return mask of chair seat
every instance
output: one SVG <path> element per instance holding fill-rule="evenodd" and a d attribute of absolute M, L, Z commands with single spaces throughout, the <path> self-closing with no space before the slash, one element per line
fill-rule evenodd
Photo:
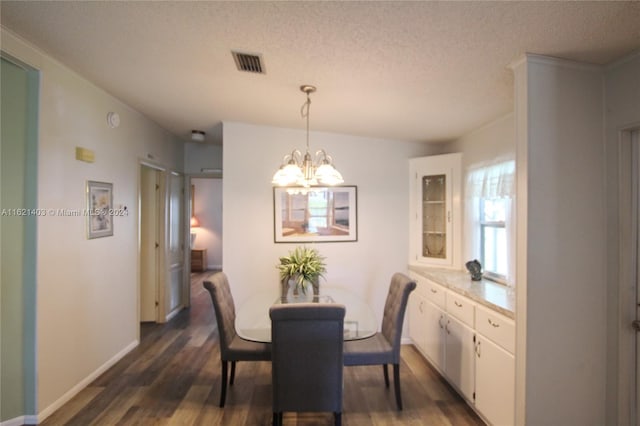
<path fill-rule="evenodd" d="M 271 349 L 269 344 L 250 341 L 241 338 L 237 336 L 235 336 L 230 343 L 225 357 L 227 361 L 271 361 Z"/>
<path fill-rule="evenodd" d="M 378 332 L 373 336 L 365 339 L 349 341 L 344 342 L 344 366 L 365 365 L 375 365 L 393 363 L 397 362 L 394 358 L 393 347 L 382 334 Z"/>

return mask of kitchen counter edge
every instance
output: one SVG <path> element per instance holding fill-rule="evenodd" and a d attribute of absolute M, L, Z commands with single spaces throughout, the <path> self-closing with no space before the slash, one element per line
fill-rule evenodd
<path fill-rule="evenodd" d="M 474 301 L 507 317 L 515 320 L 515 289 L 489 280 L 472 281 L 468 271 L 455 270 L 409 265 L 409 271 L 463 295 Z"/>

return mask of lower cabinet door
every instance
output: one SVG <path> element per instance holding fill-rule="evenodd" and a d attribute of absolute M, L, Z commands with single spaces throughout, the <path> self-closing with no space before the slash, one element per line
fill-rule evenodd
<path fill-rule="evenodd" d="M 476 334 L 476 394 L 475 403 L 478 410 L 492 425 L 499 426 L 513 425 L 515 417 L 515 359 L 513 355 L 484 337 L 480 334 Z"/>
<path fill-rule="evenodd" d="M 424 305 L 425 333 L 425 343 L 424 352 L 437 369 L 444 372 L 445 366 L 445 331 L 446 315 L 444 311 L 432 303 L 427 301 Z"/>
<path fill-rule="evenodd" d="M 463 395 L 469 401 L 473 401 L 473 394 L 475 387 L 475 374 L 474 367 L 475 363 L 474 354 L 474 330 L 470 328 L 449 314 L 446 321 L 446 351 L 445 374 L 450 381 Z"/>
<path fill-rule="evenodd" d="M 416 346 L 424 353 L 425 351 L 425 329 L 426 325 L 425 312 L 426 299 L 421 295 L 415 292 L 409 299 L 409 335 Z"/>

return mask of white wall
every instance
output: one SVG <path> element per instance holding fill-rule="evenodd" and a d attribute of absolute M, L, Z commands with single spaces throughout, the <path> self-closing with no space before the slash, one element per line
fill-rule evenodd
<path fill-rule="evenodd" d="M 618 182 L 620 167 L 619 161 L 621 153 L 620 132 L 632 128 L 640 128 L 640 51 L 607 67 L 605 74 L 605 95 L 606 99 L 605 118 L 606 122 L 605 137 L 607 180 L 606 194 L 607 216 L 607 280 L 608 284 L 607 297 L 608 322 L 607 335 L 608 339 L 607 376 L 607 424 L 632 424 L 629 408 L 633 394 L 634 378 L 628 373 L 634 369 L 635 360 L 632 346 L 635 339 L 635 332 L 627 325 L 635 318 L 634 305 L 634 290 L 620 281 L 619 273 L 619 215 Z"/>
<path fill-rule="evenodd" d="M 466 186 L 467 179 L 470 168 L 475 167 L 494 164 L 498 161 L 515 160 L 516 140 L 514 113 L 510 113 L 479 128 L 460 138 L 445 145 L 447 152 L 458 152 L 462 153 L 463 174 L 462 183 L 463 200 L 462 204 L 465 215 L 463 223 L 462 248 L 462 263 L 479 257 L 478 249 L 471 236 L 472 228 L 477 225 L 471 221 L 473 207 L 467 205 Z"/>
<path fill-rule="evenodd" d="M 138 338 L 138 202 L 139 160 L 151 155 L 156 163 L 178 170 L 182 170 L 183 158 L 182 144 L 152 122 L 102 90 L 3 29 L 1 49 L 41 71 L 38 183 L 38 207 L 44 209 L 82 209 L 86 207 L 85 196 L 86 180 L 113 182 L 114 204 L 126 206 L 129 212 L 128 217 L 116 217 L 114 221 L 114 236 L 90 240 L 86 238 L 85 217 L 48 216 L 39 218 L 37 224 L 37 310 L 26 314 L 37 316 L 37 411 L 44 417 L 81 387 L 90 376 L 134 346 Z M 95 151 L 95 162 L 91 164 L 75 160 L 76 145 Z M 117 112 L 121 119 L 120 127 L 114 129 L 107 127 L 106 116 L 109 111 Z"/>
<path fill-rule="evenodd" d="M 189 142 L 184 144 L 184 172 L 191 175 L 197 175 L 202 173 L 202 169 L 218 169 L 222 170 L 222 146 L 218 145 Z"/>
<path fill-rule="evenodd" d="M 408 159 L 430 153 L 425 145 L 317 132 L 312 132 L 310 139 L 311 150 L 323 148 L 334 157 L 336 168 L 342 173 L 347 185 L 358 185 L 358 242 L 316 244 L 317 248 L 327 259 L 327 283 L 345 286 L 366 299 L 380 318 L 390 279 L 394 271 L 407 271 L 409 215 Z M 294 248 L 297 244 L 275 244 L 273 230 L 273 192 L 271 180 L 285 153 L 295 148 L 304 149 L 305 131 L 234 123 L 224 123 L 223 233 L 225 241 L 223 251 L 223 268 L 229 277 L 236 303 L 241 303 L 254 289 L 278 286 L 277 258 Z"/>
<path fill-rule="evenodd" d="M 222 248 L 223 244 L 222 233 L 222 179 L 218 178 L 192 178 L 191 182 L 194 186 L 195 195 L 194 212 L 200 223 L 200 227 L 191 229 L 191 232 L 196 234 L 195 244 L 193 248 L 200 249 L 207 249 L 207 265 L 209 269 L 220 269 L 222 266 Z"/>
<path fill-rule="evenodd" d="M 447 144 L 447 152 L 459 152 L 463 153 L 462 161 L 465 174 L 463 182 L 466 182 L 466 175 L 469 167 L 487 163 L 494 162 L 498 159 L 515 158 L 516 141 L 515 140 L 515 119 L 513 113 L 509 113 L 475 130 L 452 142 Z"/>
<path fill-rule="evenodd" d="M 605 227 L 604 203 L 603 96 L 603 74 L 601 68 L 575 63 L 530 55 L 515 66 L 518 194 L 517 210 L 518 230 L 516 322 L 517 326 L 517 423 L 533 425 L 605 425 L 606 342 Z"/>

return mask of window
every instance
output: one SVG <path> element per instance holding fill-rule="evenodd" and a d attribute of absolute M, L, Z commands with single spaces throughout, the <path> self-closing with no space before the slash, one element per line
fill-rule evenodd
<path fill-rule="evenodd" d="M 466 225 L 468 241 L 466 247 L 468 259 L 478 259 L 482 265 L 484 277 L 514 286 L 514 240 L 512 217 L 514 191 L 515 161 L 505 161 L 473 168 L 467 174 L 466 201 L 467 208 Z"/>
<path fill-rule="evenodd" d="M 502 281 L 506 281 L 508 271 L 507 258 L 508 251 L 506 221 L 506 199 L 480 199 L 480 218 L 479 222 L 480 228 L 480 261 L 483 266 L 485 275 L 490 278 L 492 278 Z"/>

